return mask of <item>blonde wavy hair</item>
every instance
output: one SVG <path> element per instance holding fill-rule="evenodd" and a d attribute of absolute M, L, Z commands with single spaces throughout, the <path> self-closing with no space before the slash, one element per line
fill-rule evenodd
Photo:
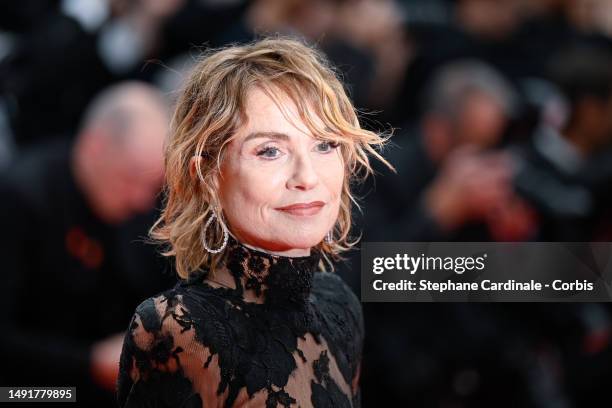
<path fill-rule="evenodd" d="M 391 165 L 377 152 L 391 135 L 381 135 L 361 128 L 356 112 L 337 75 L 325 57 L 317 50 L 295 39 L 279 38 L 265 38 L 246 45 L 237 45 L 208 51 L 197 61 L 180 94 L 171 124 L 171 133 L 165 149 L 165 202 L 161 215 L 150 231 L 151 238 L 165 246 L 162 255 L 175 257 L 176 272 L 183 280 L 192 272 L 204 268 L 213 273 L 223 260 L 224 253 L 212 254 L 203 249 L 202 240 L 204 223 L 213 213 L 219 218 L 206 232 L 207 243 L 212 247 L 219 247 L 223 239 L 222 223 L 226 225 L 216 188 L 225 146 L 232 140 L 237 130 L 246 120 L 245 103 L 248 92 L 255 87 L 262 89 L 280 106 L 279 92 L 290 98 L 297 108 L 300 118 L 316 138 L 338 143 L 345 165 L 345 174 L 339 214 L 331 243 L 321 242 L 317 247 L 328 261 L 339 259 L 341 253 L 356 244 L 349 236 L 351 225 L 351 201 L 359 207 L 349 189 L 353 181 L 361 181 L 373 172 L 368 156 L 372 155 L 392 169 Z M 191 161 L 195 157 L 196 172 L 190 171 Z"/>

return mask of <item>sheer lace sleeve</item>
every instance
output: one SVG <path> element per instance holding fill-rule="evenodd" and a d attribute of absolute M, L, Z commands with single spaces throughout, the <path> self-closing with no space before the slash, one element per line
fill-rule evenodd
<path fill-rule="evenodd" d="M 155 297 L 147 299 L 138 306 L 131 320 L 123 345 L 117 389 L 117 396 L 120 407 L 187 407 L 218 406 L 221 396 L 217 392 L 219 374 L 216 362 L 209 349 L 195 340 L 194 320 L 182 302 L 181 295 L 177 295 L 173 289 Z"/>

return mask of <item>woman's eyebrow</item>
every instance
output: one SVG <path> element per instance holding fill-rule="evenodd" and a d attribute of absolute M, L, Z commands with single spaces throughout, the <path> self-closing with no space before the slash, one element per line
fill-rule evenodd
<path fill-rule="evenodd" d="M 287 141 L 291 138 L 286 134 L 277 132 L 253 132 L 248 135 L 247 135 L 243 141 L 243 143 L 256 138 L 267 138 Z"/>

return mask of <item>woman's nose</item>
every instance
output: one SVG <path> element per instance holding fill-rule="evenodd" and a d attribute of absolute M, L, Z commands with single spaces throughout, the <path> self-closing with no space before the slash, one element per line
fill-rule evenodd
<path fill-rule="evenodd" d="M 288 188 L 291 189 L 308 190 L 314 188 L 320 180 L 313 162 L 309 155 L 302 155 L 295 158 L 293 170 L 292 171 L 292 175 L 288 181 Z"/>

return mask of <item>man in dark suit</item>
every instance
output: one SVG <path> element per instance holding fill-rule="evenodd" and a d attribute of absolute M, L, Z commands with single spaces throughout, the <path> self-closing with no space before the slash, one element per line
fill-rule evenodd
<path fill-rule="evenodd" d="M 167 107 L 160 93 L 148 85 L 133 82 L 116 85 L 102 93 L 89 107 L 74 146 L 58 143 L 38 147 L 25 154 L 0 179 L 0 222 L 2 233 L 0 244 L 3 265 L 0 275 L 0 307 L 5 315 L 0 332 L 0 357 L 3 363 L 0 373 L 2 385 L 29 386 L 77 386 L 77 400 L 90 406 L 110 406 L 114 402 L 113 394 L 121 343 L 131 312 L 139 301 L 170 285 L 173 279 L 170 273 L 161 273 L 162 266 L 153 249 L 141 242 L 155 218 L 153 210 L 163 177 L 162 148 L 168 121 Z"/>

